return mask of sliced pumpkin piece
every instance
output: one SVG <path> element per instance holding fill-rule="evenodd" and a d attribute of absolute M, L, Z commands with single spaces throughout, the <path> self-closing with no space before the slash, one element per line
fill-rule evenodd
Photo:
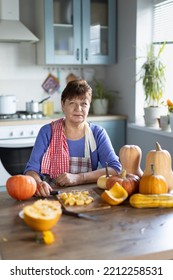
<path fill-rule="evenodd" d="M 75 192 L 65 193 L 61 193 L 60 195 L 60 199 L 63 201 L 64 205 L 77 206 L 75 205 L 80 206 L 87 205 L 93 202 L 94 200 L 95 199 L 91 196 L 90 196 L 88 191 L 73 191 Z"/>
<path fill-rule="evenodd" d="M 116 205 L 120 204 L 127 199 L 128 195 L 128 193 L 117 181 L 112 187 L 110 190 L 106 190 L 101 194 L 101 198 L 110 205 Z"/>

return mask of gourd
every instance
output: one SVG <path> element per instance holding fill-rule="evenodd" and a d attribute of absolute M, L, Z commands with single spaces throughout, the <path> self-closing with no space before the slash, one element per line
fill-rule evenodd
<path fill-rule="evenodd" d="M 107 179 L 106 184 L 106 189 L 110 189 L 114 184 L 114 183 L 118 182 L 128 193 L 129 196 L 133 194 L 134 193 L 139 192 L 139 184 L 140 178 L 136 175 L 128 173 L 127 173 L 125 169 L 123 169 L 120 174 L 114 175 Z"/>
<path fill-rule="evenodd" d="M 17 200 L 25 200 L 30 198 L 35 194 L 37 186 L 36 182 L 33 177 L 32 177 L 28 175 L 15 175 L 8 178 L 8 179 L 6 183 L 6 188 L 9 195 L 13 198 Z"/>
<path fill-rule="evenodd" d="M 153 194 L 149 195 L 141 194 L 137 193 L 139 194 L 134 194 L 130 197 L 129 202 L 132 207 L 139 208 L 158 208 L 160 207 L 169 208 L 173 207 L 173 195 L 171 194 Z"/>
<path fill-rule="evenodd" d="M 152 163 L 150 166 L 150 175 L 143 175 L 140 180 L 139 187 L 139 193 L 144 194 L 158 194 L 167 193 L 168 191 L 168 185 L 165 178 L 161 175 L 156 175 L 155 172 L 155 167 Z"/>
<path fill-rule="evenodd" d="M 143 175 L 143 172 L 140 166 L 142 157 L 142 151 L 140 147 L 136 145 L 125 145 L 121 147 L 119 151 L 119 155 L 120 161 L 122 165 L 123 169 L 125 169 L 127 172 L 128 173 L 134 174 L 140 177 Z"/>
<path fill-rule="evenodd" d="M 108 175 L 101 175 L 97 180 L 97 186 L 101 189 L 106 189 L 106 184 L 107 180 L 113 175 L 106 176 Z"/>
<path fill-rule="evenodd" d="M 151 150 L 147 153 L 146 158 L 146 164 L 143 175 L 149 175 L 151 174 L 151 170 L 150 168 L 151 164 L 154 164 L 155 174 L 156 175 L 161 175 L 165 178 L 168 185 L 168 187 L 169 191 L 173 189 L 173 178 L 172 163 L 172 159 L 170 154 L 167 150 L 163 150 L 158 142 L 156 142 L 156 148 L 155 150 Z"/>

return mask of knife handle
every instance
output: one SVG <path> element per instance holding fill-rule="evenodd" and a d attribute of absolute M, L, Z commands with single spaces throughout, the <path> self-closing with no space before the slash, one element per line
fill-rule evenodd
<path fill-rule="evenodd" d="M 62 207 L 62 210 L 63 214 L 72 216 L 79 217 L 79 214 L 76 212 L 69 211 Z"/>
<path fill-rule="evenodd" d="M 51 191 L 50 194 L 51 195 L 57 195 L 61 193 L 61 191 L 59 190 L 53 190 L 55 191 Z"/>

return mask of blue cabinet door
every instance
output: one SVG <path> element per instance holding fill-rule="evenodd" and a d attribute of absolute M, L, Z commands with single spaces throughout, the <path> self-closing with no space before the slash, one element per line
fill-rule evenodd
<path fill-rule="evenodd" d="M 45 4 L 44 8 L 45 16 L 44 28 L 45 32 L 45 60 L 46 64 L 81 64 L 81 15 L 81 0 L 57 1 L 51 0 L 45 0 Z M 60 9 L 60 11 L 57 10 Z"/>
<path fill-rule="evenodd" d="M 83 44 L 82 53 L 82 64 L 114 64 L 116 61 L 116 4 L 116 0 L 107 0 L 103 1 L 89 0 L 82 0 L 82 19 L 83 17 L 82 26 L 82 36 L 83 34 L 82 40 Z"/>
<path fill-rule="evenodd" d="M 122 146 L 126 144 L 126 120 L 111 120 L 107 121 L 101 121 L 93 122 L 103 127 L 106 131 L 109 136 L 115 151 L 117 155 L 119 155 L 119 151 Z"/>

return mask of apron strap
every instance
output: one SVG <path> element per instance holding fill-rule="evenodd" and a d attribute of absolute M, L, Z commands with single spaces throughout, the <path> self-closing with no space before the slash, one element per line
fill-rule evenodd
<path fill-rule="evenodd" d="M 86 121 L 85 123 L 85 156 L 86 158 L 90 158 L 90 148 L 92 153 L 94 150 L 95 152 L 96 148 L 97 148 L 95 139 L 92 131 L 88 123 Z"/>

